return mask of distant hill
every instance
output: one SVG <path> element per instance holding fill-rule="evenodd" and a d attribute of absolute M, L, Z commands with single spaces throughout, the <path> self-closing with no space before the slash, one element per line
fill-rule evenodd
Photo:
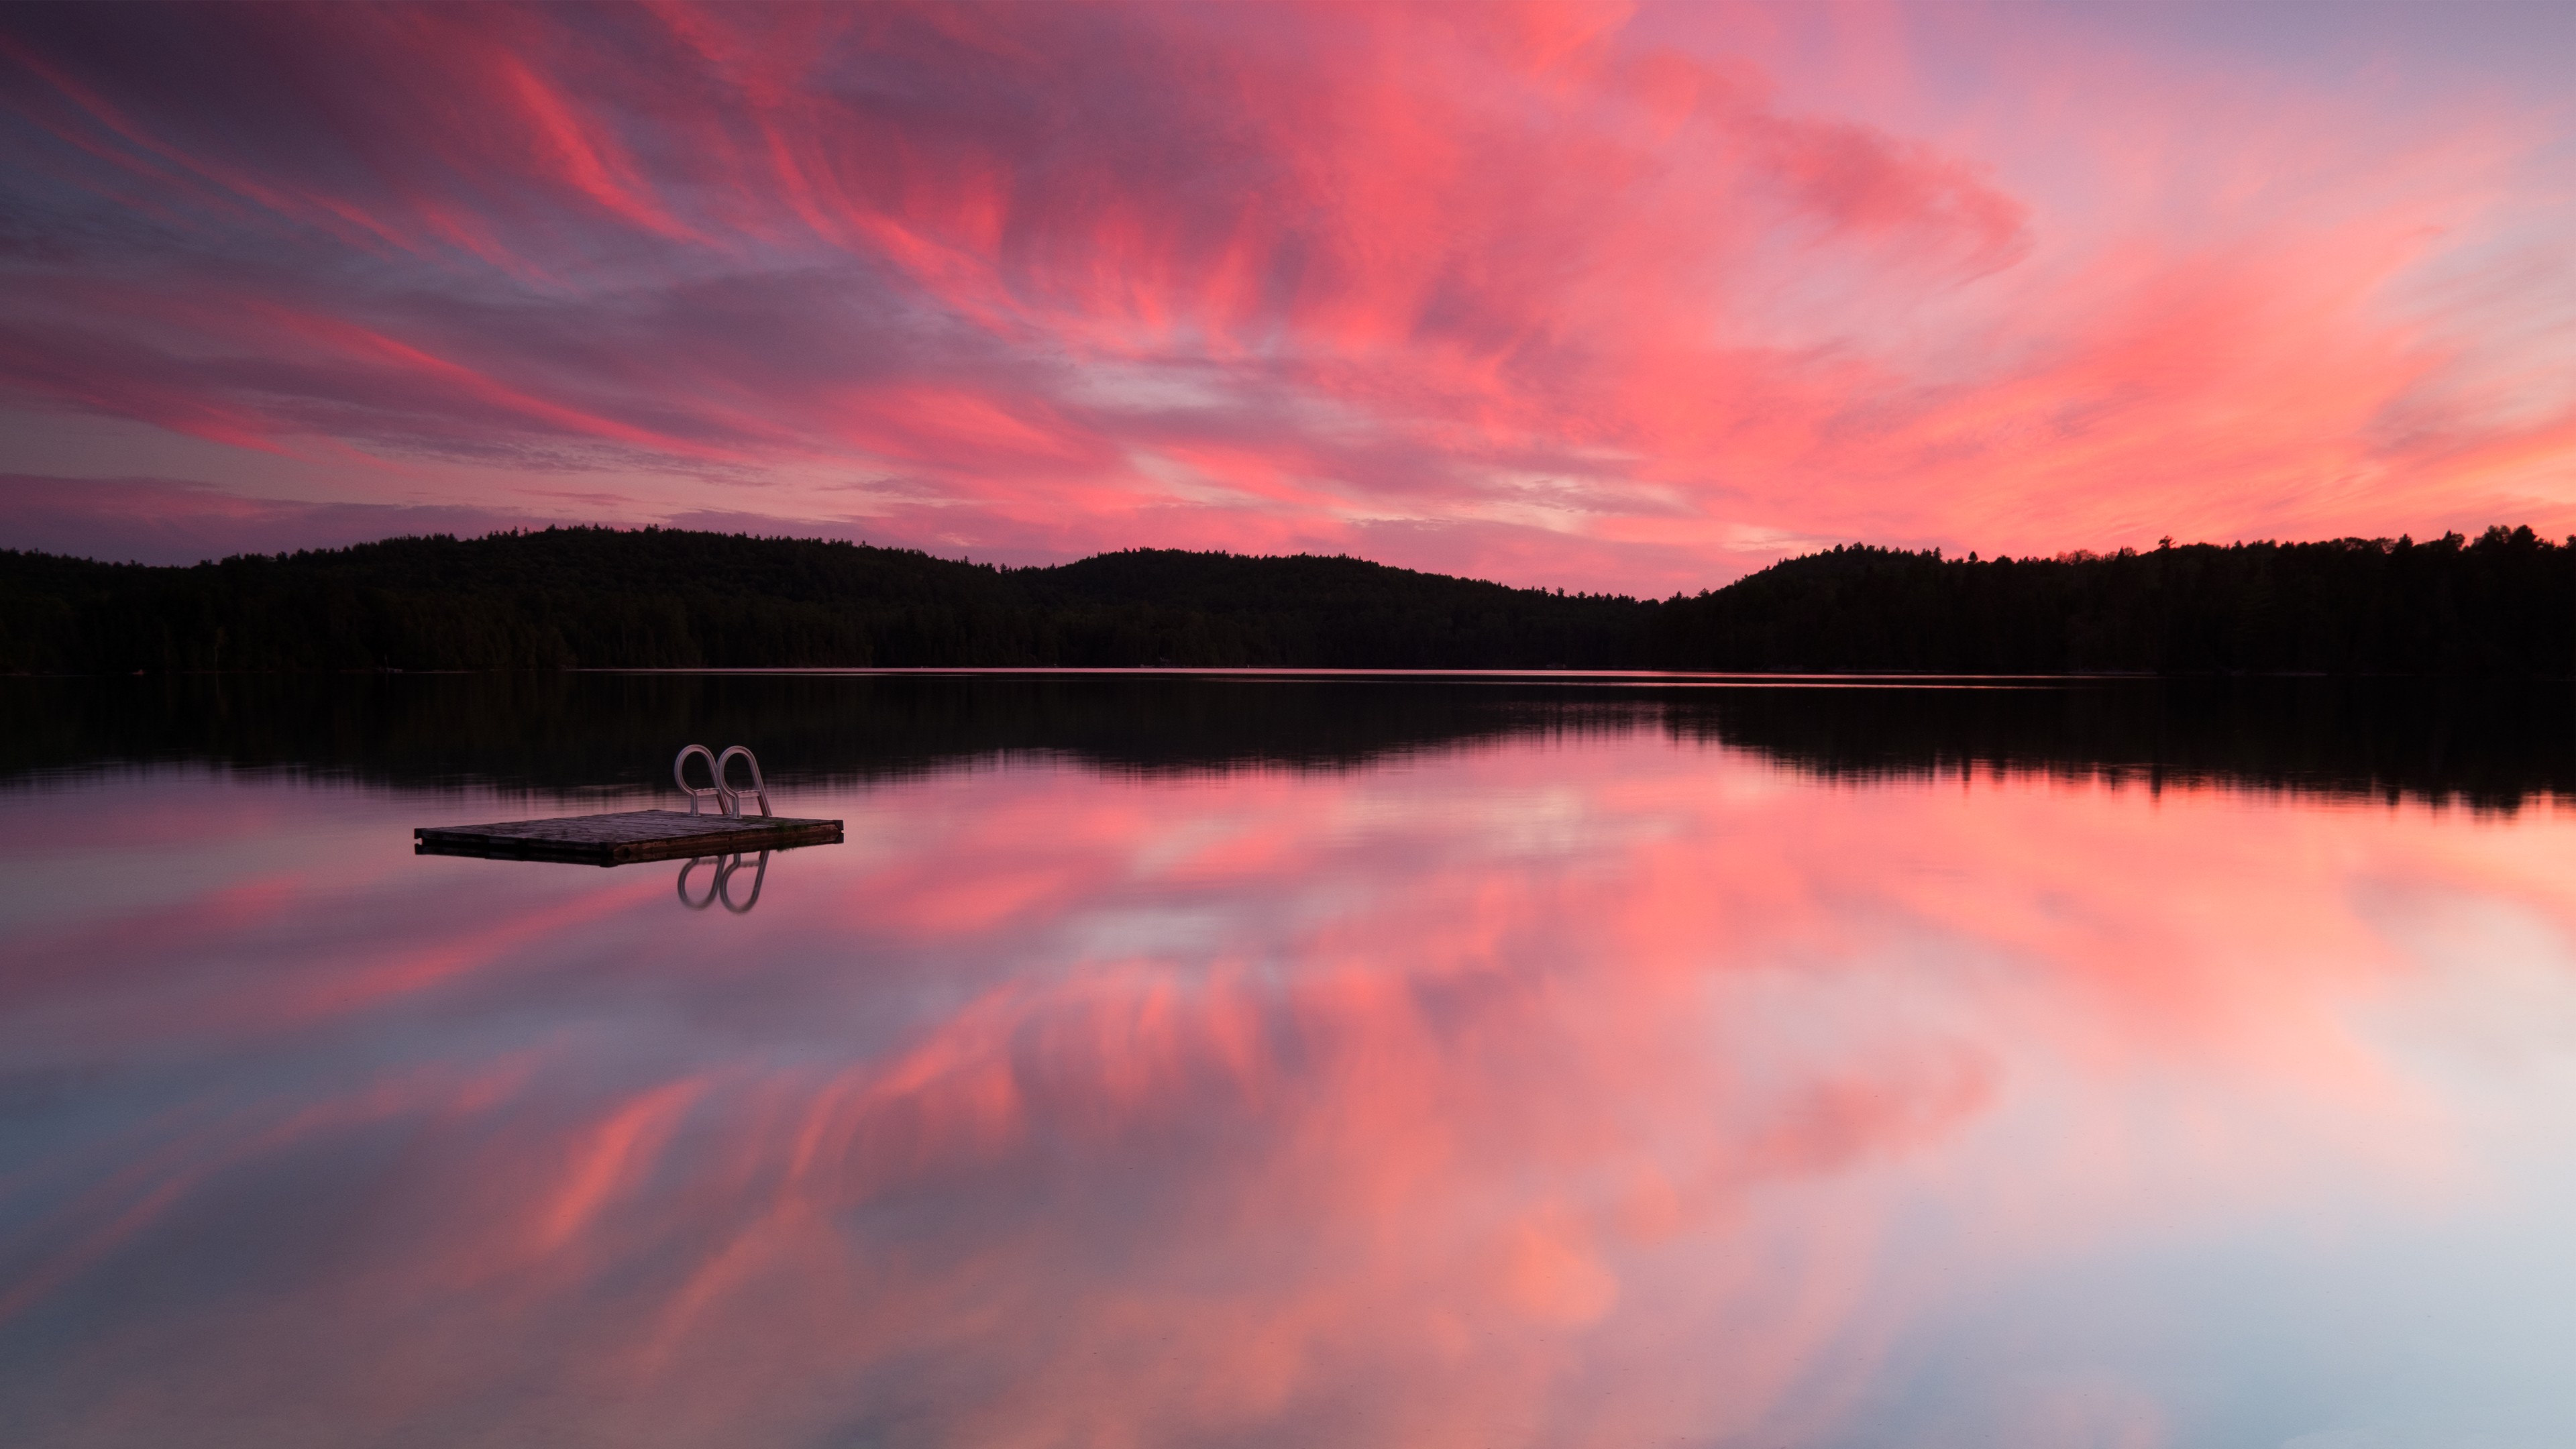
<path fill-rule="evenodd" d="M 2576 673 L 2576 546 L 2498 527 L 2477 538 L 2195 545 L 2041 560 L 1980 560 L 1855 545 L 1786 561 L 1722 588 L 1660 601 L 1515 588 L 1345 558 L 1128 550 L 1049 568 L 1003 568 L 865 545 L 655 529 L 560 528 L 471 539 L 428 537 L 164 569 L 0 550 L 0 671 L 42 673 L 748 667 L 1037 667 L 1652 668 L 1717 671 L 2323 673 L 2566 677 Z"/>
<path fill-rule="evenodd" d="M 865 545 L 655 529 L 559 528 L 465 540 L 431 536 L 280 556 L 247 555 L 187 568 L 120 565 L 0 551 L 0 670 L 42 672 L 403 669 L 458 670 L 585 667 L 1290 666 L 1442 668 L 1638 665 L 1650 606 L 1626 598 L 1578 597 L 1406 570 L 1345 557 L 1260 558 L 1166 550 L 1126 550 L 1054 568 L 997 568 Z"/>
<path fill-rule="evenodd" d="M 2564 677 L 2576 672 L 2576 538 L 2561 546 L 2522 528 L 2495 527 L 2473 542 L 2456 533 L 2428 542 L 2350 539 L 2298 544 L 2189 545 L 2040 559 L 1959 560 L 1926 553 L 1854 545 L 1783 562 L 1722 589 L 1669 603 L 1651 622 L 1648 655 L 1666 668 L 1762 671 L 1890 671 L 1979 674 L 2096 672 L 2405 674 Z"/>

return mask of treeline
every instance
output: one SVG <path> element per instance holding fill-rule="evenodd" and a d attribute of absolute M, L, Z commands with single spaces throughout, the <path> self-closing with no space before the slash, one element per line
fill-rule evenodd
<path fill-rule="evenodd" d="M 2428 542 L 2350 539 L 2298 544 L 2189 545 L 2040 559 L 1945 559 L 1939 553 L 1850 546 L 1783 562 L 1719 590 L 1669 602 L 1651 622 L 1648 655 L 1664 668 L 1743 671 L 1887 671 L 1962 674 L 2314 672 L 2318 673 L 2562 677 L 2576 671 L 2576 538 L 2561 546 L 2525 528 L 2491 528 L 2473 543 L 2456 533 Z"/>
<path fill-rule="evenodd" d="M 1567 596 L 1332 557 L 1255 558 L 1164 550 L 1115 552 L 1052 568 L 1002 568 L 865 545 L 655 529 L 562 528 L 469 539 L 426 537 L 169 569 L 0 551 L 0 670 L 24 672 L 551 669 L 577 667 L 1118 667 L 1142 665 L 1445 668 L 1619 667 L 1638 664 L 1648 606 L 1626 598 Z"/>
<path fill-rule="evenodd" d="M 1347 559 L 1130 549 L 1050 568 L 1003 568 L 866 545 L 667 530 L 555 529 L 466 540 L 437 536 L 163 569 L 0 550 L 0 672 L 45 673 L 753 667 L 1256 667 L 1884 672 L 2034 674 L 2083 672 L 2396 674 L 2560 678 L 2576 674 L 2576 547 L 2500 526 L 2479 537 L 2171 546 L 2099 556 L 1985 560 L 1855 545 L 1786 561 L 1717 590 L 1660 601 L 1515 588 Z"/>

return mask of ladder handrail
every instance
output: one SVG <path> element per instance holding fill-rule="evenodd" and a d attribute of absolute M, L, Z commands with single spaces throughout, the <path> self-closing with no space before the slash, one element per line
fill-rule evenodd
<path fill-rule="evenodd" d="M 765 784 L 756 757 L 746 746 L 729 746 L 715 761 L 715 775 L 718 788 L 726 793 L 729 816 L 741 818 L 740 798 L 745 795 L 753 796 L 759 801 L 761 815 L 766 818 L 775 817 L 765 790 Z M 751 773 L 751 790 L 735 791 L 725 782 L 731 762 L 737 755 L 744 760 Z"/>
<path fill-rule="evenodd" d="M 718 803 L 720 813 L 730 816 L 736 813 L 725 801 L 723 781 L 714 755 L 705 746 L 693 743 L 684 746 L 675 758 L 673 768 L 674 781 L 689 802 L 689 814 L 695 816 L 700 813 L 699 806 L 702 799 Z M 685 778 L 685 764 L 692 755 L 705 758 L 714 784 L 710 789 L 691 786 Z"/>

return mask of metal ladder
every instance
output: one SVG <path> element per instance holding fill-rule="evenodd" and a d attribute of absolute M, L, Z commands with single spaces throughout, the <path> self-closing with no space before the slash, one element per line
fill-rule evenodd
<path fill-rule="evenodd" d="M 689 802 L 689 814 L 699 816 L 701 801 L 712 802 L 725 818 L 744 819 L 740 800 L 747 795 L 757 800 L 761 817 L 774 818 L 760 767 L 751 749 L 738 745 L 728 747 L 721 755 L 713 754 L 703 745 L 693 743 L 683 747 L 674 759 L 674 780 Z M 685 767 L 692 755 L 706 759 L 713 784 L 709 787 L 694 787 L 686 780 Z M 726 781 L 730 765 L 738 755 L 750 771 L 750 789 L 735 791 Z"/>

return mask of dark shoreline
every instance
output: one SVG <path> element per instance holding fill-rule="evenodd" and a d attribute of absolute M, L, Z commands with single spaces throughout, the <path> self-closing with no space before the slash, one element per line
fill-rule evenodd
<path fill-rule="evenodd" d="M 24 786 L 66 773 L 171 763 L 337 775 L 406 789 L 493 785 L 571 799 L 604 789 L 660 789 L 672 751 L 685 740 L 752 745 L 779 783 L 884 781 L 1041 755 L 1135 776 L 1269 769 L 1328 772 L 1482 747 L 1518 737 L 1649 734 L 1754 753 L 1802 773 L 1851 780 L 2038 774 L 2160 789 L 2210 785 L 2384 801 L 2411 799 L 2509 811 L 2535 799 L 2576 801 L 2576 685 L 2555 682 L 2295 679 L 1923 681 L 1256 675 L 1213 673 L 600 672 L 420 675 L 256 675 L 0 679 L 0 787 Z"/>
<path fill-rule="evenodd" d="M 1003 568 L 845 543 L 662 530 L 554 529 L 465 540 L 435 537 L 161 569 L 0 550 L 0 673 L 87 674 L 673 668 L 1175 668 L 2097 677 L 2294 675 L 2567 678 L 2576 675 L 2576 545 L 2498 526 L 2478 537 L 2185 546 L 1993 561 L 1853 545 L 1785 561 L 1719 589 L 1657 600 L 1512 587 L 1340 558 L 1131 550 L 1046 568 Z"/>

